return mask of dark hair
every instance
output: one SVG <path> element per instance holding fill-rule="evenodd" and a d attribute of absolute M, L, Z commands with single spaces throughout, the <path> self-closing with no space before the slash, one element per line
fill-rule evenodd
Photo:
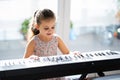
<path fill-rule="evenodd" d="M 41 32 L 39 30 L 34 27 L 35 22 L 37 25 L 40 25 L 42 20 L 53 19 L 55 19 L 55 15 L 52 10 L 48 9 L 44 9 L 42 10 L 36 10 L 31 20 L 30 25 L 30 32 L 31 30 L 33 34 L 30 38 L 35 35 L 39 34 Z M 28 35 L 29 35 L 29 34 L 28 33 Z"/>

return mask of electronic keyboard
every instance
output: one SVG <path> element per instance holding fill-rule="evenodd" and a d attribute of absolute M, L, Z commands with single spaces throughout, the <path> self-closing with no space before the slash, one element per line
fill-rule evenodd
<path fill-rule="evenodd" d="M 82 74 L 91 73 L 109 71 L 115 70 L 119 70 L 120 68 L 120 52 L 118 51 L 104 50 L 100 50 L 102 51 L 96 51 L 86 52 L 74 54 L 72 53 L 65 55 L 50 56 L 46 57 L 39 57 L 39 59 L 35 60 L 27 58 L 25 59 L 20 59 L 4 60 L 0 60 L 0 80 L 32 80 L 43 79 L 57 77 L 67 76 L 71 75 Z"/>

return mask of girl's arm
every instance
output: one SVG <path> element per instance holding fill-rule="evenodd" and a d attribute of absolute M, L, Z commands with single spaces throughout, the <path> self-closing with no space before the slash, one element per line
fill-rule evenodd
<path fill-rule="evenodd" d="M 69 50 L 61 38 L 58 36 L 58 47 L 63 54 L 69 54 L 71 52 Z"/>
<path fill-rule="evenodd" d="M 28 44 L 27 44 L 25 49 L 24 58 L 27 58 L 31 56 L 32 55 L 33 55 L 35 44 L 34 40 L 30 40 L 32 41 L 28 42 Z"/>

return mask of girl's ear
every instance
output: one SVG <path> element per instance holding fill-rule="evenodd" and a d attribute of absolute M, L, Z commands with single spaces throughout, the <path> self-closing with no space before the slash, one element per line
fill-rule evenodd
<path fill-rule="evenodd" d="M 38 30 L 39 29 L 39 25 L 38 24 L 34 24 L 34 27 Z"/>

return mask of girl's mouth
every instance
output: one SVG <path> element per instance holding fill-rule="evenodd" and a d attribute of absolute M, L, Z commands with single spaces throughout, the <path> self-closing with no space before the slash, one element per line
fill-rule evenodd
<path fill-rule="evenodd" d="M 47 33 L 47 35 L 51 35 L 51 33 Z"/>

